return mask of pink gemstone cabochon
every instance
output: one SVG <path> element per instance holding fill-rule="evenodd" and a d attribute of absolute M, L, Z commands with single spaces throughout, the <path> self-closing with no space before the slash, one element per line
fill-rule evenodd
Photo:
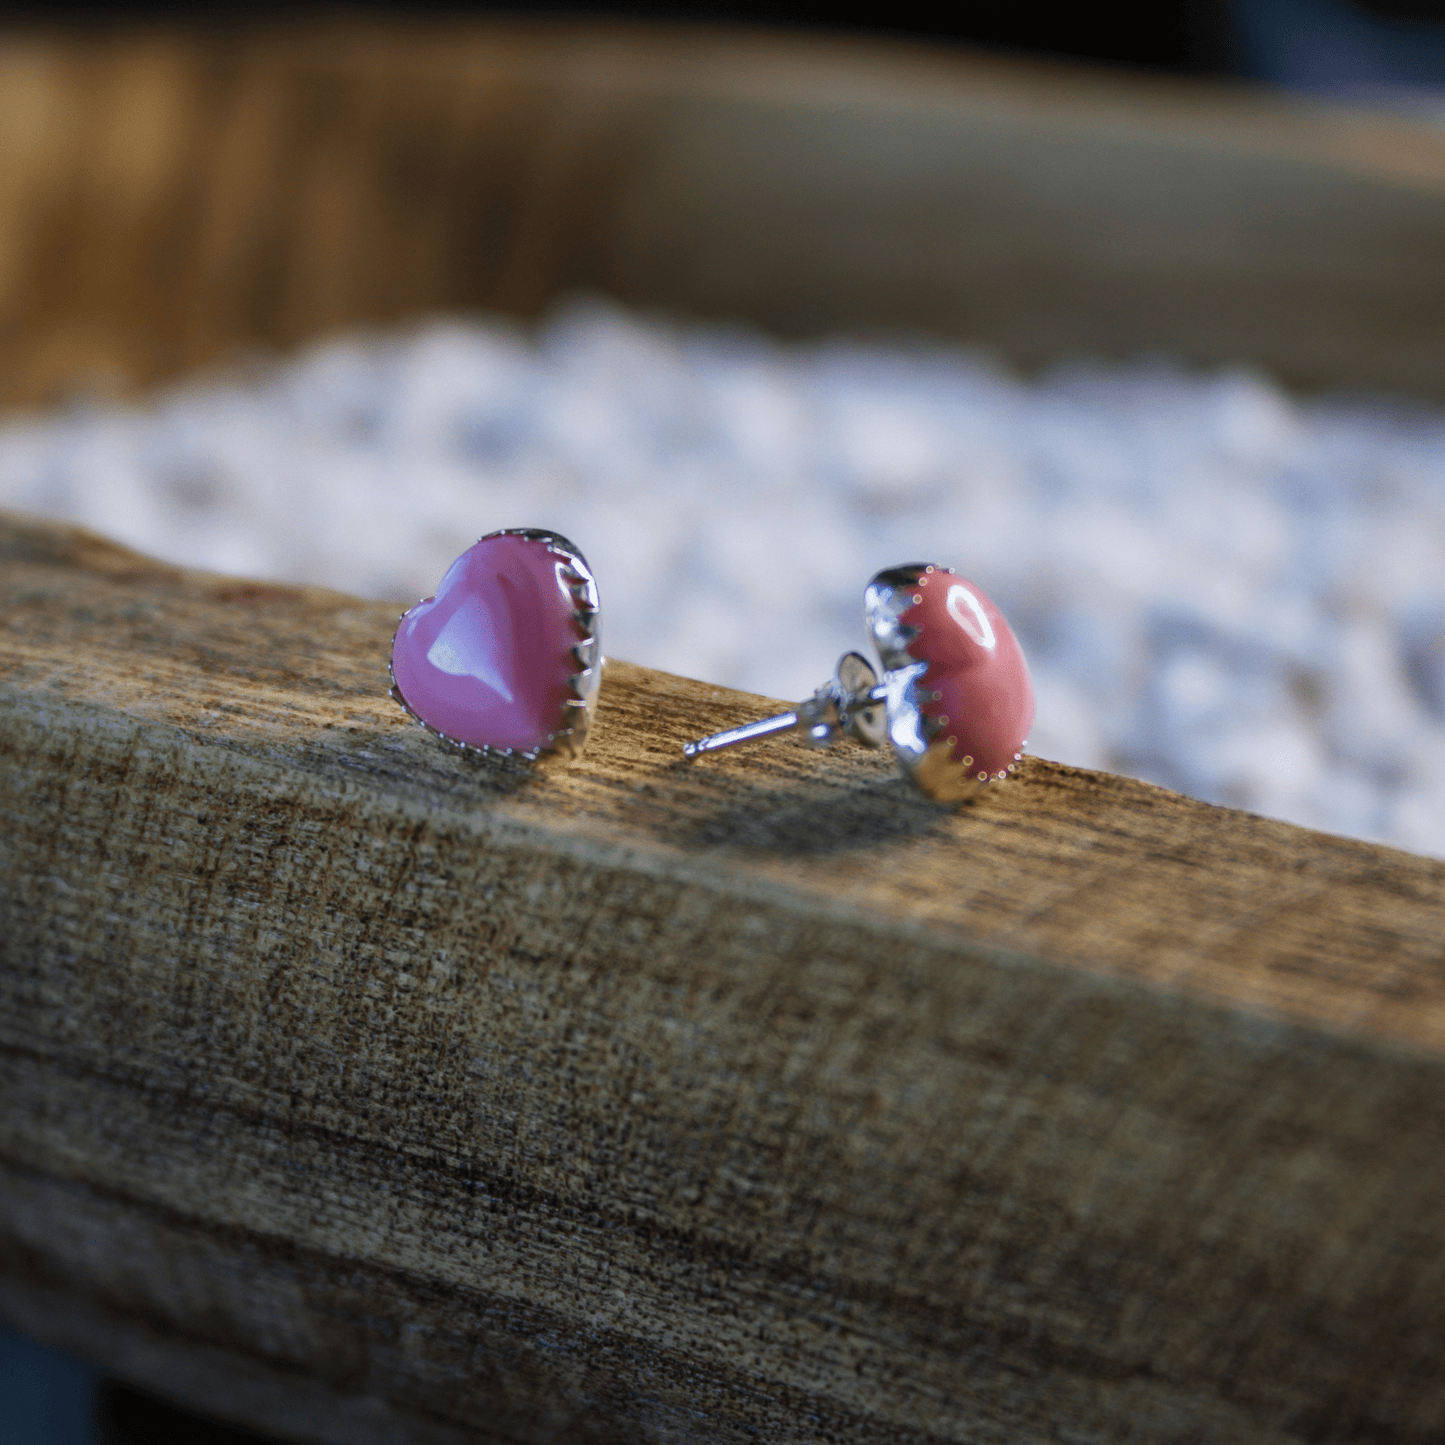
<path fill-rule="evenodd" d="M 1008 622 L 984 592 L 973 583 L 947 570 L 935 569 L 924 573 L 913 587 L 914 604 L 901 614 L 900 621 L 921 631 L 906 649 L 913 658 L 930 664 L 920 687 L 942 695 L 921 708 L 926 716 L 949 719 L 938 735 L 957 739 L 950 753 L 955 761 L 972 758 L 971 771 L 995 775 L 1011 767 L 1034 722 L 1034 696 L 1026 661 Z"/>
<path fill-rule="evenodd" d="M 395 683 L 410 710 L 432 728 L 454 740 L 480 747 L 529 751 L 545 746 L 550 738 L 570 725 L 563 704 L 573 696 L 570 679 L 579 669 L 571 650 L 585 635 L 573 617 L 575 604 L 563 571 L 569 560 L 543 539 L 503 534 L 485 537 L 461 555 L 447 571 L 434 597 L 419 603 L 404 614 L 393 640 L 392 667 Z"/>

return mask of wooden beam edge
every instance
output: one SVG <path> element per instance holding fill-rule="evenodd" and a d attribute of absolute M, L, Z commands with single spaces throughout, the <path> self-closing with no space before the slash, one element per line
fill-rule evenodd
<path fill-rule="evenodd" d="M 329 593 L 212 578 L 153 563 L 70 528 L 0 525 L 6 686 L 0 803 L 9 820 L 0 1008 L 0 1295 L 13 1318 L 41 1297 L 138 1380 L 162 1376 L 170 1338 L 189 1380 L 252 1355 L 372 1408 L 474 1438 L 872 1440 L 1042 1439 L 1081 1422 L 1106 1437 L 1313 1440 L 1335 1418 L 1357 1432 L 1423 1443 L 1443 1423 L 1445 1060 L 1427 1028 L 1403 1039 L 1377 996 L 1434 1017 L 1442 866 L 1189 803 L 1143 785 L 1040 764 L 982 809 L 940 810 L 911 797 L 883 757 L 780 750 L 699 773 L 671 760 L 680 730 L 753 700 L 622 665 L 588 763 L 546 779 L 460 760 L 399 717 L 376 686 L 392 609 Z M 1149 967 L 1179 948 L 1213 951 L 1216 991 Z M 1243 915 L 1201 940 L 1219 900 Z M 819 812 L 851 835 L 815 846 Z"/>

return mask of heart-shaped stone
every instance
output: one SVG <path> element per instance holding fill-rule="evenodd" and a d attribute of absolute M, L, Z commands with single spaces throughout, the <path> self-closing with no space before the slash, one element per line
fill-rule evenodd
<path fill-rule="evenodd" d="M 413 716 L 445 739 L 475 747 L 525 753 L 580 753 L 600 672 L 597 593 L 592 575 L 578 550 L 557 534 L 532 530 L 509 530 L 485 536 L 452 563 L 434 596 L 417 604 L 402 617 L 394 638 L 391 664 L 395 695 Z"/>
<path fill-rule="evenodd" d="M 920 572 L 912 586 L 911 604 L 899 613 L 899 621 L 918 633 L 905 647 L 910 657 L 928 666 L 917 683 L 923 715 L 931 720 L 930 733 L 948 741 L 950 759 L 967 767 L 980 779 L 1001 776 L 1010 771 L 1034 721 L 1034 695 L 1024 655 L 1006 619 L 980 587 L 948 570 L 930 566 Z"/>

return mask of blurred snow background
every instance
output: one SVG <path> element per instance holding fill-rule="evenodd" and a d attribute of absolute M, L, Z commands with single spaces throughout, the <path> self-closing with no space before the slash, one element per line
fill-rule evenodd
<path fill-rule="evenodd" d="M 958 349 L 840 343 L 786 346 L 738 330 L 670 327 L 588 302 L 564 309 L 534 334 L 497 324 L 441 322 L 406 333 L 339 338 L 281 365 L 174 386 L 140 406 L 86 405 L 0 425 L 0 505 L 75 520 L 158 556 L 219 571 L 309 582 L 406 601 L 431 592 L 451 559 L 480 534 L 502 526 L 551 526 L 581 546 L 600 580 L 608 654 L 783 698 L 801 698 L 829 674 L 838 652 L 863 646 L 861 590 L 877 568 L 915 559 L 953 565 L 987 590 L 1015 624 L 1035 675 L 1039 707 L 1031 752 L 1122 772 L 1270 816 L 1445 856 L 1445 411 L 1374 400 L 1296 400 L 1251 372 L 1192 373 L 1166 363 L 1062 366 L 1026 382 Z"/>

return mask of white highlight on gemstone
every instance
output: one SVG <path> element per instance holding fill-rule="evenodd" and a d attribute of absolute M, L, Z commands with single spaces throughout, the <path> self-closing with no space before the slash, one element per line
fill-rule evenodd
<path fill-rule="evenodd" d="M 950 587 L 947 597 L 947 609 L 950 615 L 978 645 L 991 650 L 996 646 L 996 637 L 993 627 L 982 606 L 973 592 L 962 584 L 955 584 Z"/>
<path fill-rule="evenodd" d="M 513 695 L 497 666 L 492 651 L 494 640 L 490 629 L 479 615 L 475 607 L 464 605 L 445 623 L 427 652 L 427 660 L 440 670 L 450 675 L 472 677 L 501 696 L 507 702 L 514 701 Z"/>

